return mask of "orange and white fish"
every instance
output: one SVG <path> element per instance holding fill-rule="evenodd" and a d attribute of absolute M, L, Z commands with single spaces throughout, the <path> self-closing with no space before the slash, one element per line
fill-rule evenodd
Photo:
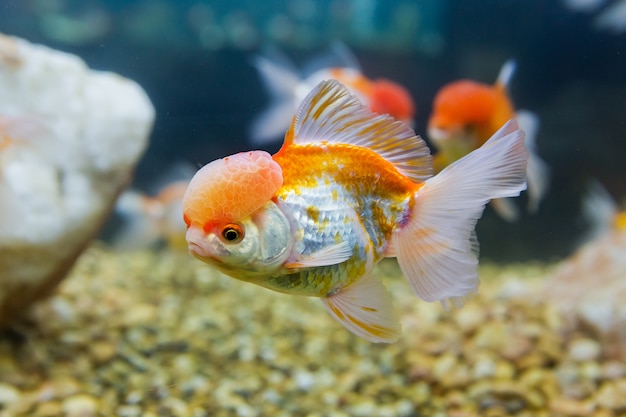
<path fill-rule="evenodd" d="M 390 115 L 396 119 L 412 125 L 415 114 L 415 105 L 408 90 L 399 84 L 386 79 L 378 79 L 372 80 L 363 75 L 356 59 L 343 44 L 334 44 L 331 51 L 332 55 L 319 58 L 309 65 L 308 75 L 302 76 L 289 61 L 276 51 L 255 58 L 254 63 L 271 97 L 271 102 L 268 108 L 253 121 L 250 130 L 250 138 L 254 144 L 264 144 L 280 138 L 289 126 L 292 117 L 298 106 L 312 88 L 322 81 L 334 78 L 343 84 L 364 104 L 370 107 L 373 112 Z"/>
<path fill-rule="evenodd" d="M 177 180 L 166 185 L 154 196 L 148 195 L 136 190 L 127 190 L 121 195 L 116 204 L 115 213 L 123 219 L 123 226 L 112 238 L 112 244 L 115 248 L 124 250 L 149 248 L 164 242 L 171 248 L 186 248 L 185 236 L 186 232 L 186 226 L 180 216 L 182 209 L 184 195 L 189 184 L 189 180 Z"/>
<path fill-rule="evenodd" d="M 528 209 L 532 212 L 536 211 L 541 200 L 547 192 L 549 180 L 549 169 L 543 160 L 537 155 L 535 141 L 539 123 L 537 116 L 527 110 L 516 111 L 506 89 L 515 69 L 515 61 L 507 61 L 503 66 L 494 85 L 485 84 L 470 80 L 461 80 L 453 82 L 440 89 L 434 100 L 433 111 L 428 123 L 429 138 L 437 151 L 434 160 L 435 171 L 439 172 L 446 166 L 481 146 L 508 120 L 515 118 L 526 135 L 526 146 L 530 152 L 527 171 L 528 185 Z M 492 204 L 500 216 L 509 221 L 515 220 L 519 216 L 516 206 L 509 200 L 497 200 Z"/>
<path fill-rule="evenodd" d="M 394 342 L 402 332 L 385 285 L 371 272 L 383 257 L 395 257 L 416 294 L 424 300 L 461 303 L 463 297 L 476 290 L 478 284 L 476 244 L 473 228 L 489 199 L 518 195 L 525 187 L 525 169 L 527 157 L 523 133 L 514 121 L 507 123 L 481 148 L 451 165 L 436 176 L 432 177 L 432 159 L 427 145 L 405 124 L 385 115 L 374 114 L 336 80 L 327 80 L 315 87 L 305 99 L 294 117 L 281 149 L 273 156 L 263 151 L 244 152 L 211 162 L 199 170 L 191 181 L 183 202 L 184 219 L 188 227 L 187 240 L 190 253 L 232 277 L 284 293 L 320 298 L 331 315 L 352 332 L 372 342 Z"/>
<path fill-rule="evenodd" d="M 622 209 L 602 184 L 597 180 L 593 179 L 588 182 L 586 191 L 583 202 L 583 214 L 586 220 L 590 225 L 590 230 L 585 234 L 581 240 L 581 244 L 593 241 L 612 233 L 622 233 L 626 232 L 626 210 Z"/>

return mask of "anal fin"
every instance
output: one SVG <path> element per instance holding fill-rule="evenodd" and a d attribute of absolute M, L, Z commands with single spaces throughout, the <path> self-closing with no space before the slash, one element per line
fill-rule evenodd
<path fill-rule="evenodd" d="M 393 308 L 391 298 L 381 281 L 370 274 L 366 274 L 351 285 L 330 296 L 321 298 L 324 304 L 331 315 L 350 331 L 359 336 L 372 342 L 392 343 L 398 339 L 402 332 L 399 320 Z"/>

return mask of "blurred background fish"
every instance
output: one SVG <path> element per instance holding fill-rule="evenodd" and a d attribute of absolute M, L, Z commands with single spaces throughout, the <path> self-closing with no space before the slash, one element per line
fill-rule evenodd
<path fill-rule="evenodd" d="M 594 179 L 589 181 L 586 192 L 584 196 L 582 212 L 586 221 L 589 225 L 589 231 L 583 237 L 581 243 L 585 243 L 590 242 L 614 232 L 626 232 L 626 210 L 620 208 L 620 207 L 600 181 Z"/>
<path fill-rule="evenodd" d="M 264 53 L 255 57 L 253 62 L 271 98 L 268 108 L 255 118 L 250 129 L 250 137 L 253 143 L 261 144 L 280 139 L 286 130 L 297 107 L 312 88 L 322 81 L 328 79 L 336 79 L 346 86 L 359 100 L 373 111 L 380 114 L 388 114 L 396 119 L 412 125 L 416 110 L 412 97 L 404 87 L 390 80 L 384 79 L 369 79 L 363 73 L 355 56 L 344 44 L 335 42 L 328 52 L 311 60 L 300 70 L 275 48 L 266 48 Z"/>
<path fill-rule="evenodd" d="M 194 173 L 194 166 L 182 163 L 178 163 L 173 165 L 165 175 L 147 191 L 141 191 L 137 189 L 126 190 L 119 198 L 115 207 L 115 214 L 120 223 L 108 240 L 114 248 L 121 250 L 156 248 L 165 244 L 169 248 L 185 250 L 186 246 L 185 236 L 186 226 L 182 217 L 182 202 L 185 191 Z"/>
<path fill-rule="evenodd" d="M 528 210 L 535 212 L 548 189 L 549 173 L 547 165 L 536 153 L 535 140 L 539 123 L 538 116 L 528 111 L 522 110 L 516 111 L 507 89 L 516 66 L 515 61 L 509 60 L 502 67 L 495 83 L 490 85 L 470 80 L 460 80 L 449 83 L 440 89 L 434 99 L 433 110 L 428 123 L 428 136 L 436 151 L 434 162 L 435 171 L 439 172 L 451 163 L 483 145 L 492 134 L 509 119 L 515 118 L 526 135 L 526 145 L 530 153 L 527 170 L 528 186 Z M 500 199 L 492 201 L 492 205 L 501 217 L 510 221 L 516 220 L 519 216 L 517 208 L 511 200 Z"/>
<path fill-rule="evenodd" d="M 626 0 L 616 0 L 612 1 L 606 0 L 561 0 L 564 6 L 573 11 L 592 15 L 591 24 L 595 29 L 615 34 L 626 33 Z"/>
<path fill-rule="evenodd" d="M 507 122 L 480 148 L 455 162 L 436 176 L 432 176 L 432 159 L 425 143 L 411 128 L 387 115 L 374 114 L 336 80 L 326 80 L 317 85 L 305 98 L 294 117 L 280 151 L 272 156 L 264 151 L 241 152 L 209 163 L 195 174 L 184 197 L 184 215 L 190 254 L 235 278 L 287 294 L 320 298 L 330 314 L 350 331 L 372 342 L 394 342 L 401 335 L 401 327 L 385 287 L 372 271 L 375 265 L 385 257 L 395 257 L 416 295 L 425 300 L 462 305 L 463 298 L 478 288 L 477 245 L 474 228 L 487 202 L 493 198 L 516 196 L 526 188 L 525 171 L 527 156 L 523 134 L 514 120 Z"/>
<path fill-rule="evenodd" d="M 579 242 L 579 247 L 567 258 L 561 262 L 546 282 L 545 290 L 541 292 L 541 297 L 553 305 L 571 321 L 580 323 L 592 332 L 597 339 L 601 341 L 610 357 L 622 357 L 626 352 L 626 310 L 623 305 L 626 298 L 626 212 L 614 199 L 600 181 L 593 179 L 588 182 L 587 191 L 584 197 L 582 210 L 589 227 L 587 232 Z"/>

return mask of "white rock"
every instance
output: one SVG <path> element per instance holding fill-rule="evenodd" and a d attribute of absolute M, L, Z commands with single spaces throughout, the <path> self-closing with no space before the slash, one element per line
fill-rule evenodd
<path fill-rule="evenodd" d="M 15 388 L 11 385 L 4 383 L 0 383 L 0 409 L 8 405 L 9 404 L 17 402 L 21 397 L 20 391 Z"/>
<path fill-rule="evenodd" d="M 80 58 L 17 38 L 0 34 L 0 161 L 0 325 L 35 300 L 44 296 L 62 279 L 82 250 L 97 233 L 119 194 L 131 179 L 133 168 L 145 149 L 154 118 L 154 109 L 145 93 L 136 83 L 115 74 L 90 70 Z"/>

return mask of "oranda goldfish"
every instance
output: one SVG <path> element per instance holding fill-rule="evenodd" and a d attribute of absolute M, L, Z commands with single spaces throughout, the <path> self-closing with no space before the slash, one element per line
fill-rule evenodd
<path fill-rule="evenodd" d="M 334 44 L 329 54 L 313 60 L 308 65 L 303 75 L 284 57 L 276 51 L 255 58 L 254 63 L 272 99 L 269 106 L 253 123 L 250 130 L 250 136 L 253 143 L 261 144 L 280 138 L 288 127 L 292 117 L 298 106 L 312 88 L 322 81 L 328 79 L 335 79 L 342 83 L 364 104 L 370 107 L 373 112 L 390 115 L 396 119 L 412 125 L 415 114 L 415 106 L 410 94 L 402 85 L 383 78 L 371 80 L 363 74 L 356 59 L 343 44 Z"/>
<path fill-rule="evenodd" d="M 593 179 L 588 181 L 586 192 L 584 196 L 583 204 L 582 208 L 585 219 L 590 226 L 590 230 L 585 234 L 581 240 L 581 244 L 596 240 L 611 233 L 622 233 L 626 232 L 626 212 L 613 198 L 604 186 L 597 180 Z"/>
<path fill-rule="evenodd" d="M 282 148 L 273 156 L 263 151 L 242 152 L 210 163 L 199 170 L 191 181 L 183 202 L 184 219 L 188 227 L 187 240 L 190 253 L 234 278 L 288 294 L 319 297 L 331 315 L 352 332 L 373 342 L 393 342 L 400 336 L 401 329 L 389 295 L 381 281 L 372 272 L 374 267 L 383 257 L 395 257 L 416 294 L 426 301 L 443 300 L 458 302 L 478 287 L 476 244 L 473 228 L 489 199 L 518 195 L 525 187 L 526 152 L 523 133 L 514 121 L 507 122 L 484 146 L 451 165 L 436 176 L 432 177 L 432 161 L 428 147 L 407 125 L 388 116 L 374 114 L 336 80 L 327 80 L 315 87 L 301 104 L 286 134 Z"/>
<path fill-rule="evenodd" d="M 537 116 L 528 111 L 522 110 L 516 112 L 507 90 L 507 86 L 516 67 L 514 61 L 508 61 L 502 68 L 494 86 L 469 80 L 461 80 L 453 82 L 440 89 L 435 98 L 432 113 L 428 123 L 428 136 L 437 151 L 434 160 L 434 167 L 436 172 L 481 146 L 508 120 L 515 118 L 526 135 L 526 145 L 530 153 L 527 170 L 528 188 L 528 209 L 532 212 L 536 211 L 548 188 L 549 178 L 549 170 L 546 164 L 536 153 L 535 140 L 539 122 Z M 492 204 L 500 216 L 507 220 L 515 220 L 519 215 L 515 205 L 509 200 L 496 200 Z"/>
<path fill-rule="evenodd" d="M 186 245 L 185 235 L 186 231 L 186 226 L 180 217 L 182 206 L 183 197 L 189 184 L 189 180 L 178 180 L 165 185 L 156 195 L 148 195 L 136 190 L 129 190 L 124 192 L 117 201 L 115 209 L 116 214 L 122 218 L 124 223 L 122 228 L 112 237 L 112 244 L 115 248 L 123 250 L 149 248 L 162 243 L 166 243 L 168 247 L 184 249 Z"/>

